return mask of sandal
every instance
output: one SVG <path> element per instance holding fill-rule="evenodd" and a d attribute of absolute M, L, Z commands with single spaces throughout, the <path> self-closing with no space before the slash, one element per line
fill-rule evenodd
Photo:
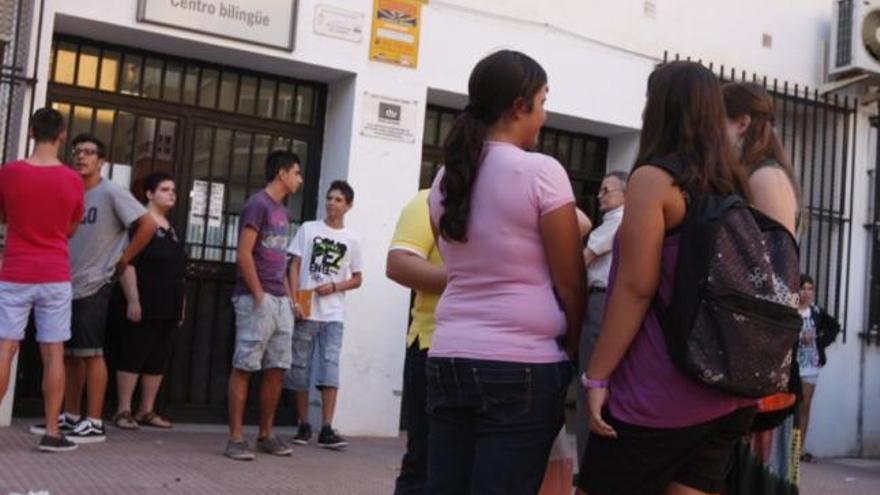
<path fill-rule="evenodd" d="M 146 413 L 139 417 L 135 418 L 137 422 L 144 426 L 157 428 L 164 429 L 171 429 L 172 425 L 171 422 L 163 418 L 153 411 L 149 411 L 151 412 Z"/>
<path fill-rule="evenodd" d="M 125 430 L 138 430 L 139 426 L 138 422 L 133 418 L 130 411 L 123 411 L 118 413 L 112 418 L 113 423 L 117 428 Z"/>

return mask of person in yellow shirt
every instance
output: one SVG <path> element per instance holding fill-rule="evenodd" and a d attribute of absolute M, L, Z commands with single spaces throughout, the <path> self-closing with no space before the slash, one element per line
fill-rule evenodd
<path fill-rule="evenodd" d="M 405 361 L 403 395 L 403 405 L 407 428 L 407 449 L 402 459 L 400 473 L 396 481 L 394 495 L 423 494 L 426 480 L 428 432 L 429 421 L 426 411 L 426 388 L 425 365 L 435 327 L 435 308 L 446 285 L 446 272 L 431 229 L 427 199 L 429 190 L 420 191 L 402 210 L 387 254 L 386 275 L 392 280 L 416 292 L 411 314 L 412 318 L 407 337 L 407 349 Z"/>

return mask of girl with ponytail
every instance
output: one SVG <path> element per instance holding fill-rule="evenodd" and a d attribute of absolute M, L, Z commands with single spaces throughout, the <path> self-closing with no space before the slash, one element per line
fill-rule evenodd
<path fill-rule="evenodd" d="M 572 189 L 564 169 L 554 158 L 532 152 L 546 117 L 543 107 L 547 92 L 547 75 L 538 63 L 520 52 L 503 50 L 482 59 L 472 71 L 468 86 L 469 104 L 456 121 L 444 145 L 445 168 L 437 175 L 429 199 L 431 219 L 448 274 L 448 284 L 436 310 L 437 325 L 426 368 L 430 426 L 427 494 L 537 494 L 551 447 L 563 423 L 565 393 L 572 374 L 571 359 L 576 351 L 584 311 L 585 277 Z"/>

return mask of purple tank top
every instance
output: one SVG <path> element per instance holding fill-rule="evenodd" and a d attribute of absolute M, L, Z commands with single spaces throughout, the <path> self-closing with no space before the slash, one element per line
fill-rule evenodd
<path fill-rule="evenodd" d="M 609 387 L 610 392 L 609 411 L 616 419 L 634 425 L 656 428 L 676 428 L 692 426 L 724 416 L 740 408 L 755 405 L 755 400 L 730 395 L 707 386 L 686 375 L 675 367 L 669 356 L 658 318 L 653 309 L 649 308 L 639 331 L 626 354 L 612 376 Z M 675 268 L 680 240 L 678 234 L 670 234 L 665 238 L 662 251 L 660 280 L 658 291 L 662 302 L 667 303 L 671 300 Z M 614 288 L 618 270 L 619 252 L 619 241 L 615 240 L 613 251 L 613 260 L 609 280 L 609 302 Z"/>

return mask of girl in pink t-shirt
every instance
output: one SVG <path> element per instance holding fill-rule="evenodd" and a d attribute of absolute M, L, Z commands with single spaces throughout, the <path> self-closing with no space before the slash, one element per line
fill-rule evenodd
<path fill-rule="evenodd" d="M 426 368 L 428 409 L 431 416 L 427 493 L 538 493 L 552 443 L 563 424 L 564 395 L 572 374 L 570 360 L 577 347 L 585 303 L 585 276 L 572 190 L 564 169 L 554 158 L 525 150 L 534 148 L 546 116 L 543 107 L 547 92 L 547 76 L 539 64 L 522 53 L 505 50 L 486 57 L 475 66 L 469 81 L 470 104 L 458 118 L 444 146 L 444 169 L 435 180 L 429 199 L 431 219 L 446 266 L 449 282 L 436 310 L 436 329 Z"/>

